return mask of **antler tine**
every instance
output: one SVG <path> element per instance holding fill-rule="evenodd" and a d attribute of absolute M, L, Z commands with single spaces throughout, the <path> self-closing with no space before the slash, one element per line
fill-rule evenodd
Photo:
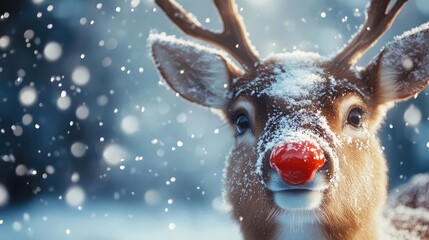
<path fill-rule="evenodd" d="M 156 4 L 165 12 L 172 22 L 176 24 L 183 32 L 189 35 L 213 44 L 225 50 L 230 54 L 246 69 L 253 67 L 255 63 L 259 62 L 259 57 L 250 42 L 247 36 L 247 32 L 244 24 L 236 8 L 234 0 L 214 0 L 215 4 L 223 22 L 224 29 L 222 33 L 218 33 L 202 28 L 201 23 L 188 13 L 174 0 L 155 0 Z"/>
<path fill-rule="evenodd" d="M 337 55 L 332 62 L 349 67 L 356 63 L 365 52 L 374 45 L 384 32 L 388 30 L 404 5 L 409 0 L 397 0 L 396 2 L 389 12 L 387 12 L 389 6 L 392 0 L 371 0 L 366 13 L 366 22 L 361 27 L 359 31 L 344 48 Z"/>

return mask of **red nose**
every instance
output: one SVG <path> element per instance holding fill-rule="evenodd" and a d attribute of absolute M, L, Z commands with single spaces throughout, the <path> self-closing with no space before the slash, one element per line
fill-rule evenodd
<path fill-rule="evenodd" d="M 325 159 L 323 152 L 319 147 L 309 142 L 304 141 L 302 142 L 298 142 L 284 143 L 274 148 L 270 157 L 270 164 L 279 174 L 284 182 L 289 185 L 294 186 L 304 185 L 312 180 L 317 170 L 318 170 L 324 165 Z"/>

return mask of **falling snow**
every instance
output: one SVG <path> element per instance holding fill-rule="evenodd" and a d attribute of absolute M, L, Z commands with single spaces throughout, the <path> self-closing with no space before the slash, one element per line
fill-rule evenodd
<path fill-rule="evenodd" d="M 66 203 L 73 207 L 76 207 L 80 205 L 84 202 L 85 198 L 85 193 L 83 189 L 79 186 L 73 186 L 66 190 L 65 197 Z"/>
<path fill-rule="evenodd" d="M 45 58 L 49 61 L 55 61 L 59 59 L 61 57 L 62 53 L 62 48 L 60 44 L 56 42 L 49 42 L 45 47 L 43 51 Z"/>

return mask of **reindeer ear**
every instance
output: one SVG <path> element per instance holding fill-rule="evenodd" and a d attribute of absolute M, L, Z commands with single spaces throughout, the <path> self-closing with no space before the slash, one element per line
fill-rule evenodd
<path fill-rule="evenodd" d="M 367 68 L 368 80 L 373 90 L 378 103 L 381 104 L 388 102 L 404 100 L 419 93 L 428 84 L 429 78 L 429 22 L 411 30 L 400 36 L 396 37 L 394 41 L 387 44 L 378 57 Z"/>
<path fill-rule="evenodd" d="M 237 74 L 236 68 L 219 52 L 197 44 L 179 39 L 173 36 L 168 36 L 164 34 L 150 34 L 148 41 L 151 46 L 152 52 L 152 56 L 160 73 L 172 89 L 181 95 L 180 96 L 192 102 L 208 107 L 220 109 L 224 109 L 227 104 L 231 85 L 231 81 Z"/>

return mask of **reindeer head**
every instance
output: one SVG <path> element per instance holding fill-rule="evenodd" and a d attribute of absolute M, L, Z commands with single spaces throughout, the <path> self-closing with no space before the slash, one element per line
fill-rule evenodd
<path fill-rule="evenodd" d="M 205 29 L 175 2 L 167 0 L 155 1 L 179 28 L 190 35 L 206 41 L 224 50 L 239 63 L 239 67 L 229 60 L 225 52 L 161 34 L 151 34 L 150 39 L 153 57 L 159 71 L 170 87 L 185 99 L 203 106 L 220 110 L 234 133 L 235 140 L 226 171 L 226 188 L 227 198 L 233 206 L 232 214 L 239 222 L 246 239 L 270 239 L 293 233 L 287 228 L 312 223 L 311 229 L 322 238 L 336 239 L 375 238 L 377 233 L 375 229 L 377 216 L 386 197 L 387 185 L 386 164 L 377 137 L 377 131 L 386 111 L 394 102 L 406 99 L 418 93 L 427 85 L 429 76 L 429 24 L 424 25 L 404 34 L 385 46 L 381 52 L 366 68 L 359 70 L 352 67 L 362 54 L 375 43 L 390 26 L 406 0 L 399 0 L 389 8 L 390 0 L 372 0 L 367 11 L 367 20 L 352 40 L 334 58 L 324 58 L 315 53 L 297 52 L 277 54 L 261 59 L 250 43 L 243 23 L 232 0 L 214 0 L 224 24 L 224 32 L 216 33 Z"/>

